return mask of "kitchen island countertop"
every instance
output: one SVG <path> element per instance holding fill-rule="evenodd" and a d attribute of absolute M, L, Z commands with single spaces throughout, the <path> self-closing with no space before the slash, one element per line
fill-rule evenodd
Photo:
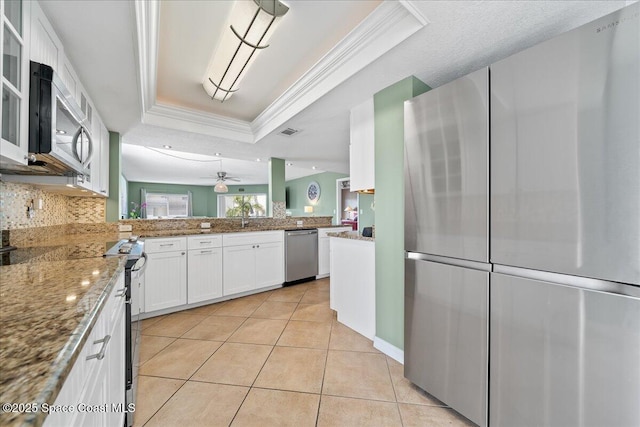
<path fill-rule="evenodd" d="M 330 237 L 334 237 L 355 240 L 368 241 L 372 242 L 376 241 L 374 237 L 365 237 L 361 235 L 356 232 L 350 231 L 346 231 L 348 232 L 339 232 L 331 233 L 333 232 L 328 233 L 329 238 Z"/>

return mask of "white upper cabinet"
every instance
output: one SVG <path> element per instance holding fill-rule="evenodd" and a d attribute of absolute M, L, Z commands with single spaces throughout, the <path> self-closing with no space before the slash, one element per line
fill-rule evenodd
<path fill-rule="evenodd" d="M 82 110 L 83 116 L 79 118 L 89 132 L 92 142 L 92 153 L 88 168 L 91 172 L 86 176 L 79 176 L 77 183 L 79 187 L 88 190 L 87 195 L 109 196 L 109 134 L 85 89 L 65 51 L 62 43 L 37 1 L 1 0 L 3 58 L 0 64 L 2 71 L 2 106 L 0 111 L 2 119 L 1 163 L 17 163 L 26 164 L 28 155 L 29 75 L 30 61 L 42 63 L 52 67 Z"/>
<path fill-rule="evenodd" d="M 109 152 L 109 133 L 106 127 L 100 121 L 100 133 L 94 137 L 100 139 L 99 152 L 99 176 L 97 180 L 97 185 L 94 185 L 94 191 L 105 197 L 109 197 L 109 169 L 110 165 L 109 158 L 110 153 Z"/>
<path fill-rule="evenodd" d="M 30 59 L 33 61 L 45 64 L 50 66 L 59 74 L 64 75 L 59 68 L 59 64 L 62 62 L 64 57 L 62 44 L 52 27 L 44 13 L 37 2 L 30 1 L 32 9 L 31 28 Z"/>
<path fill-rule="evenodd" d="M 2 60 L 0 66 L 2 101 L 0 105 L 1 129 L 0 152 L 0 163 L 15 164 L 26 164 L 28 149 L 28 119 L 29 57 L 30 19 L 31 1 L 6 1 L 2 0 L 0 4 L 0 43 L 2 47 Z"/>
<path fill-rule="evenodd" d="M 351 110 L 350 119 L 350 179 L 351 191 L 360 191 L 371 190 L 375 188 L 375 173 L 374 165 L 375 161 L 374 150 L 374 102 L 372 98 L 356 106 Z"/>
<path fill-rule="evenodd" d="M 79 87 L 79 80 L 69 60 L 64 56 L 64 61 L 59 72 L 62 81 L 66 87 L 73 96 L 76 101 L 79 105 L 78 99 Z"/>
<path fill-rule="evenodd" d="M 89 127 L 93 144 L 91 166 L 91 188 L 94 193 L 99 196 L 108 197 L 109 191 L 109 134 L 100 117 L 94 113 L 92 123 Z"/>

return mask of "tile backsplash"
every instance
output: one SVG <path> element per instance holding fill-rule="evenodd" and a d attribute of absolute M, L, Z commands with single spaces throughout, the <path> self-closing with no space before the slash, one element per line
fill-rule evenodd
<path fill-rule="evenodd" d="M 68 197 L 68 207 L 69 223 L 86 224 L 101 223 L 105 221 L 106 215 L 106 206 L 105 199 L 89 197 Z"/>
<path fill-rule="evenodd" d="M 101 198 L 90 198 L 72 197 L 47 192 L 31 185 L 0 181 L 0 230 L 16 230 L 39 227 L 43 227 L 81 223 L 89 224 L 94 223 L 104 223 L 105 219 L 106 200 Z M 33 199 L 35 209 L 32 219 L 28 215 L 27 209 Z M 42 200 L 42 209 L 38 209 L 38 200 Z"/>

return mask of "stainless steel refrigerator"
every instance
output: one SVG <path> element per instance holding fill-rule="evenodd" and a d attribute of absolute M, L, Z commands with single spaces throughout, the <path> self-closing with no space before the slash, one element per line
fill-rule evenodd
<path fill-rule="evenodd" d="M 640 4 L 635 4 L 405 102 L 405 377 L 480 426 L 640 426 Z"/>
<path fill-rule="evenodd" d="M 491 65 L 491 133 L 490 260 L 492 264 L 490 307 L 490 425 L 495 426 L 533 425 L 556 426 L 640 426 L 640 200 L 640 7 L 637 3 Z"/>
<path fill-rule="evenodd" d="M 405 377 L 477 424 L 483 426 L 487 423 L 489 257 L 488 212 L 489 177 L 488 124 L 489 116 L 488 69 L 485 68 L 405 102 L 405 245 L 407 253 L 405 264 Z"/>

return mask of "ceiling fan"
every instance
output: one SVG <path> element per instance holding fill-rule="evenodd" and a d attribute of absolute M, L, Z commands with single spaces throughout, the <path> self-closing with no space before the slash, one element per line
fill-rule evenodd
<path fill-rule="evenodd" d="M 220 181 L 235 181 L 239 182 L 240 180 L 240 178 L 229 176 L 228 177 L 227 172 L 222 171 L 218 171 L 220 172 L 217 172 L 217 179 Z"/>
<path fill-rule="evenodd" d="M 214 187 L 214 191 L 218 193 L 224 193 L 228 192 L 228 188 L 224 181 L 232 181 L 239 182 L 240 178 L 229 176 L 226 171 L 219 170 L 215 176 L 210 176 L 200 178 L 207 179 L 216 178 L 216 183 Z M 220 169 L 222 169 L 222 161 L 220 158 Z"/>

